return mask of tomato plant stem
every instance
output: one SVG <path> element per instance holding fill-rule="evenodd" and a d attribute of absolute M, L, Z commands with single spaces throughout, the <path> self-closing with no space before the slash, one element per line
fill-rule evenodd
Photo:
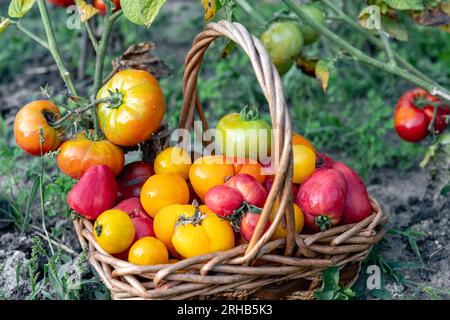
<path fill-rule="evenodd" d="M 70 93 L 74 96 L 78 96 L 74 85 L 72 81 L 70 73 L 66 67 L 61 57 L 56 40 L 52 24 L 49 17 L 48 10 L 47 6 L 44 0 L 38 0 L 38 5 L 42 20 L 43 20 L 44 27 L 47 37 L 49 50 L 53 57 L 57 65 L 61 75 Z"/>
<path fill-rule="evenodd" d="M 234 0 L 236 4 L 237 4 L 245 11 L 250 15 L 254 17 L 261 25 L 266 25 L 267 21 L 262 15 L 255 10 L 254 9 L 246 0 Z"/>
<path fill-rule="evenodd" d="M 17 28 L 30 38 L 48 50 L 49 50 L 49 47 L 47 42 L 29 30 L 24 26 L 22 24 L 20 21 L 11 21 L 10 23 L 14 25 L 16 25 Z"/>
<path fill-rule="evenodd" d="M 99 47 L 97 39 L 89 22 L 89 20 L 84 23 L 84 25 L 86 30 L 88 34 L 93 47 L 96 53 L 99 49 Z"/>
<path fill-rule="evenodd" d="M 325 26 L 317 22 L 313 19 L 300 8 L 294 4 L 292 0 L 282 0 L 303 22 L 307 24 L 313 29 L 321 34 L 328 39 L 335 45 L 352 56 L 356 60 L 404 79 L 428 91 L 433 94 L 438 95 L 446 100 L 450 95 L 448 91 L 433 81 L 426 81 L 406 70 L 400 68 L 400 67 L 382 62 L 367 55 L 331 31 Z"/>
<path fill-rule="evenodd" d="M 385 50 L 390 64 L 394 66 L 397 66 L 397 63 L 391 46 L 389 42 L 389 36 L 385 31 L 381 30 L 379 30 L 379 34 L 381 39 L 382 39 L 384 47 Z"/>
<path fill-rule="evenodd" d="M 103 79 L 104 64 L 109 41 L 113 26 L 116 20 L 121 16 L 122 12 L 121 9 L 115 13 L 105 18 L 105 22 L 104 31 L 98 47 L 96 59 L 95 72 L 93 91 L 94 97 L 96 97 L 102 83 Z M 92 113 L 94 125 L 94 137 L 97 137 L 98 131 L 99 129 L 97 112 L 96 105 L 92 105 Z"/>

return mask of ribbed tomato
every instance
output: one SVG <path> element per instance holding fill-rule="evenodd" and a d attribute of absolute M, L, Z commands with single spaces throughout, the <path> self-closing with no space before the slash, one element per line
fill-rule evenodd
<path fill-rule="evenodd" d="M 101 128 L 108 140 L 120 146 L 134 146 L 148 139 L 160 126 L 166 110 L 164 96 L 157 80 L 149 72 L 138 70 L 124 70 L 114 75 L 111 80 L 100 89 L 97 95 L 98 99 L 113 97 L 116 101 L 109 103 L 105 103 L 99 104 L 97 108 L 99 123 Z"/>
<path fill-rule="evenodd" d="M 34 156 L 41 156 L 40 129 L 45 140 L 42 145 L 42 154 L 57 150 L 61 142 L 58 136 L 57 130 L 51 126 L 51 123 L 59 119 L 61 115 L 59 110 L 55 105 L 48 101 L 35 101 L 28 104 L 21 109 L 17 115 L 14 122 L 14 135 L 16 143 L 26 152 Z"/>
<path fill-rule="evenodd" d="M 105 165 L 109 167 L 116 177 L 120 173 L 124 165 L 124 154 L 122 149 L 107 140 L 94 141 L 87 138 L 85 133 L 79 133 L 74 139 L 64 142 L 61 147 L 61 150 L 57 158 L 57 164 L 61 171 L 70 176 L 78 180 L 90 167 L 97 165 Z"/>

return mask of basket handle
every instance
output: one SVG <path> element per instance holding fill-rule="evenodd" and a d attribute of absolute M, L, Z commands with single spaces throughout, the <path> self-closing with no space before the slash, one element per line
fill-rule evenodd
<path fill-rule="evenodd" d="M 221 37 L 225 37 L 239 45 L 249 57 L 259 84 L 268 102 L 275 137 L 273 155 L 276 171 L 275 179 L 252 238 L 248 245 L 244 256 L 235 261 L 235 263 L 248 263 L 256 257 L 261 249 L 270 239 L 281 221 L 285 217 L 287 234 L 285 254 L 291 255 L 295 246 L 295 236 L 293 208 L 291 194 L 293 165 L 292 154 L 292 127 L 284 96 L 281 79 L 267 52 L 259 39 L 250 34 L 244 26 L 238 23 L 223 20 L 218 23 L 209 23 L 201 33 L 196 37 L 190 50 L 185 60 L 185 71 L 183 81 L 183 103 L 180 117 L 179 128 L 188 130 L 193 126 L 195 109 L 203 123 L 203 128 L 207 130 L 207 124 L 200 101 L 197 94 L 197 81 L 200 68 L 205 52 L 214 41 Z M 273 221 L 266 233 L 262 234 L 269 219 L 275 202 L 278 198 L 279 205 Z"/>

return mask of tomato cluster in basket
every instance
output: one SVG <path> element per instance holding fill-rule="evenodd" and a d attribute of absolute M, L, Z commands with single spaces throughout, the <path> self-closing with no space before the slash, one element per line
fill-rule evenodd
<path fill-rule="evenodd" d="M 191 153 L 179 146 L 168 147 L 158 153 L 152 163 L 141 161 L 125 164 L 124 151 L 149 139 L 159 129 L 165 113 L 165 103 L 163 93 L 156 79 L 146 71 L 126 70 L 117 73 L 98 92 L 97 116 L 103 137 L 94 135 L 95 130 L 78 133 L 65 140 L 57 124 L 63 120 L 58 108 L 50 101 L 37 101 L 22 107 L 15 120 L 15 137 L 19 146 L 31 155 L 41 155 L 58 150 L 57 164 L 62 172 L 78 180 L 68 196 L 69 207 L 79 215 L 94 222 L 92 233 L 97 243 L 106 253 L 138 265 L 168 264 L 186 258 L 227 250 L 251 240 L 275 178 L 275 171 L 271 164 L 251 156 L 250 147 L 256 145 L 258 150 L 263 144 L 270 150 L 273 132 L 270 125 L 260 118 L 256 108 L 246 106 L 241 112 L 226 115 L 218 122 L 216 142 L 219 150 L 236 150 L 245 144 L 243 157 L 232 157 L 218 153 L 193 159 Z M 292 191 L 295 233 L 323 231 L 336 225 L 353 223 L 363 220 L 371 214 L 372 209 L 369 197 L 361 179 L 352 169 L 317 151 L 309 141 L 296 133 L 292 136 L 293 151 L 293 178 Z M 271 239 L 286 238 L 286 226 L 283 220 L 274 230 Z M 263 232 L 269 229 L 279 205 L 277 200 Z M 264 134 L 254 135 L 254 130 L 261 130 Z"/>

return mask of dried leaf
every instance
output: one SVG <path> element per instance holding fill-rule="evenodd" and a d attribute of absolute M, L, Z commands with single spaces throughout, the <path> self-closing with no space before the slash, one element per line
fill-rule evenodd
<path fill-rule="evenodd" d="M 379 7 L 375 5 L 365 7 L 359 14 L 358 19 L 359 24 L 364 28 L 369 30 L 380 29 L 380 18 L 381 14 L 380 7 Z"/>
<path fill-rule="evenodd" d="M 202 0 L 202 4 L 205 11 L 204 21 L 205 20 L 207 22 L 213 19 L 215 16 L 218 10 L 219 10 L 218 5 L 220 6 L 220 5 L 217 0 Z"/>
<path fill-rule="evenodd" d="M 112 64 L 115 71 L 118 71 L 128 69 L 132 69 L 145 70 L 149 72 L 158 79 L 162 78 L 167 77 L 171 74 L 170 68 L 160 59 L 152 54 L 152 52 L 155 48 L 155 44 L 151 42 L 143 42 L 145 43 L 135 44 L 128 48 L 123 55 L 113 61 Z"/>
<path fill-rule="evenodd" d="M 83 0 L 75 0 L 76 6 L 77 4 L 78 11 L 80 15 L 81 22 L 85 22 L 97 14 L 101 10 L 96 9 L 93 5 L 85 3 L 87 2 Z"/>
<path fill-rule="evenodd" d="M 312 77 L 316 77 L 316 66 L 319 60 L 319 58 L 310 58 L 306 57 L 301 54 L 296 57 L 295 62 L 296 65 L 298 69 L 299 69 L 305 74 Z"/>
<path fill-rule="evenodd" d="M 330 74 L 329 74 L 331 66 L 332 66 L 332 62 L 331 62 L 327 60 L 319 60 L 316 65 L 315 71 L 315 75 L 317 79 L 321 82 L 323 91 L 326 93 L 328 85 Z"/>
<path fill-rule="evenodd" d="M 441 3 L 440 6 L 441 11 L 445 13 L 446 15 L 450 16 L 450 2 L 444 2 L 446 3 Z"/>
<path fill-rule="evenodd" d="M 439 8 L 434 8 L 436 9 L 417 12 L 415 12 L 411 14 L 417 23 L 427 26 L 431 26 L 435 27 L 444 26 L 450 24 L 450 16 L 448 15 L 443 11 Z"/>

